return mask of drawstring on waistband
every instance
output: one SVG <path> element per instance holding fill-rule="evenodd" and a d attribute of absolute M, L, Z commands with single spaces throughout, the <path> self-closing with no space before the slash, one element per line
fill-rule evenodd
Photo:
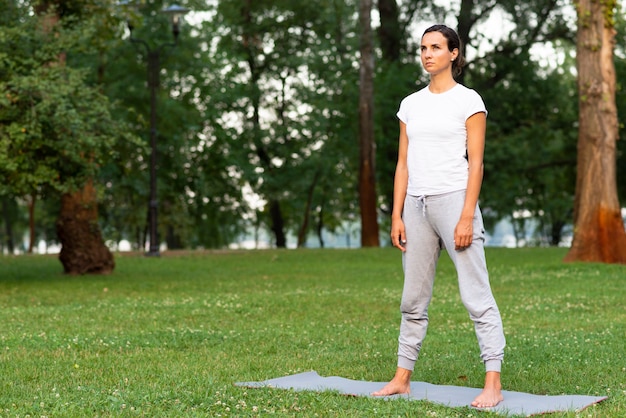
<path fill-rule="evenodd" d="M 418 202 L 421 202 L 422 204 L 422 212 L 423 216 L 426 216 L 426 195 L 421 195 L 416 197 Z"/>

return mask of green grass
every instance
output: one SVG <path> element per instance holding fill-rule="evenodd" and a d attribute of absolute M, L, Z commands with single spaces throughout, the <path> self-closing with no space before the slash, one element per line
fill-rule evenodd
<path fill-rule="evenodd" d="M 268 416 L 331 416 L 484 417 L 496 415 L 467 408 L 452 409 L 424 402 L 347 397 L 333 393 L 315 393 L 235 387 L 234 382 L 263 380 L 304 371 L 370 381 L 388 381 L 395 369 L 400 297 L 402 282 L 399 251 L 389 249 L 214 252 L 150 258 L 118 255 L 116 271 L 110 276 L 65 277 L 55 256 L 0 257 L 0 417 Z M 503 376 L 504 389 L 539 394 L 609 395 L 609 400 L 583 411 L 548 415 L 552 417 L 625 417 L 626 409 L 626 266 L 562 263 L 563 249 L 489 249 L 487 254 L 493 288 L 504 319 L 507 345 Z M 454 270 L 445 253 L 440 262 L 431 309 L 429 332 L 413 379 L 438 384 L 481 387 L 484 375 L 473 329 L 459 298 Z"/>

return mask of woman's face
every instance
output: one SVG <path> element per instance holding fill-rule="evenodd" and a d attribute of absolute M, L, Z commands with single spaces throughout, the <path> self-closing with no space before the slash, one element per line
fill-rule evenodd
<path fill-rule="evenodd" d="M 447 39 L 442 33 L 435 31 L 423 34 L 420 48 L 421 52 L 421 59 L 423 67 L 431 76 L 447 71 L 451 72 L 452 62 L 458 56 L 458 49 L 455 48 L 451 53 L 448 48 L 448 43 Z"/>

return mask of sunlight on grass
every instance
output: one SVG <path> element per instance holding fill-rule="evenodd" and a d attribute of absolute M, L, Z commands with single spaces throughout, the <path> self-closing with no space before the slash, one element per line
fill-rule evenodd
<path fill-rule="evenodd" d="M 399 253 L 390 249 L 249 251 L 178 255 L 166 254 L 160 258 L 117 256 L 117 270 L 110 276 L 67 277 L 62 274 L 60 263 L 51 256 L 0 257 L 0 307 L 4 316 L 0 330 L 0 416 L 310 416 L 386 416 L 477 417 L 494 415 L 466 408 L 452 409 L 423 402 L 352 398 L 332 393 L 299 393 L 271 389 L 254 390 L 233 386 L 236 381 L 256 381 L 307 371 L 362 380 L 387 381 L 395 369 L 402 278 Z M 584 411 L 549 415 L 561 417 L 626 417 L 626 306 L 626 266 L 562 263 L 563 249 L 488 249 L 488 260 L 493 288 L 503 315 L 507 344 L 503 378 L 505 389 L 540 394 L 609 395 L 609 400 Z M 471 323 L 459 299 L 454 268 L 444 254 L 439 267 L 431 310 L 431 324 L 414 379 L 437 384 L 480 387 L 484 373 Z"/>

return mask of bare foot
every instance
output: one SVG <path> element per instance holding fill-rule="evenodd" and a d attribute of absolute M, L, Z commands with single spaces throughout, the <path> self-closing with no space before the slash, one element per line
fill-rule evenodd
<path fill-rule="evenodd" d="M 399 394 L 410 394 L 410 379 L 412 371 L 398 367 L 395 375 L 393 379 L 386 385 L 380 390 L 372 393 L 372 396 L 389 396 Z"/>
<path fill-rule="evenodd" d="M 485 408 L 494 407 L 504 399 L 501 390 L 500 372 L 486 372 L 485 385 L 483 391 L 475 399 L 471 404 L 473 407 L 480 408 Z"/>

